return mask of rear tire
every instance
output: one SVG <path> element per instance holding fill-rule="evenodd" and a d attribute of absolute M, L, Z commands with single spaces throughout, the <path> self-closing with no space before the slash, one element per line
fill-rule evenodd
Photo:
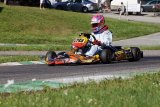
<path fill-rule="evenodd" d="M 105 49 L 101 51 L 103 52 L 100 53 L 100 58 L 102 63 L 104 64 L 108 64 L 112 62 L 113 52 L 109 49 Z"/>
<path fill-rule="evenodd" d="M 140 49 L 137 47 L 132 47 L 130 48 L 132 53 L 132 58 L 129 58 L 128 60 L 129 62 L 138 61 L 141 59 L 142 55 Z"/>

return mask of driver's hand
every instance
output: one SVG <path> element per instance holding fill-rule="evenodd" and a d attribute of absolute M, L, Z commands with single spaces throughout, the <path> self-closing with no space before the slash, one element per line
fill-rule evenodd
<path fill-rule="evenodd" d="M 97 40 L 96 40 L 92 43 L 95 45 L 99 45 L 100 47 L 101 43 L 101 42 Z"/>

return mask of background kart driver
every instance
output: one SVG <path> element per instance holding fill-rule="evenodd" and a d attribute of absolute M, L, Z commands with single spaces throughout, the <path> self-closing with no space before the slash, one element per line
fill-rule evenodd
<path fill-rule="evenodd" d="M 96 14 L 98 15 L 94 15 L 91 19 L 92 32 L 91 34 L 95 36 L 96 40 L 95 40 L 91 35 L 89 40 L 94 43 L 90 44 L 91 46 L 85 54 L 87 58 L 93 58 L 93 57 L 96 53 L 97 52 L 102 50 L 101 46 L 107 46 L 111 45 L 112 41 L 112 34 L 109 30 L 107 25 L 105 25 L 105 19 L 103 15 Z"/>

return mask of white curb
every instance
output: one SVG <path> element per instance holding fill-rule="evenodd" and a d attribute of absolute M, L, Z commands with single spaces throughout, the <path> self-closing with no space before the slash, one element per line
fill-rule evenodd
<path fill-rule="evenodd" d="M 25 65 L 38 64 L 45 64 L 45 62 L 43 61 L 26 61 L 28 62 L 24 61 L 26 62 L 13 62 L 1 63 L 0 66 L 12 66 Z"/>

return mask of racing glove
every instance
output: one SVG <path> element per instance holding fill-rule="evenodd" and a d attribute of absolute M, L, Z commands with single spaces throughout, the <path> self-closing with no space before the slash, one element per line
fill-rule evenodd
<path fill-rule="evenodd" d="M 101 46 L 101 42 L 97 40 L 96 39 L 93 43 L 94 45 L 98 45 Z"/>

